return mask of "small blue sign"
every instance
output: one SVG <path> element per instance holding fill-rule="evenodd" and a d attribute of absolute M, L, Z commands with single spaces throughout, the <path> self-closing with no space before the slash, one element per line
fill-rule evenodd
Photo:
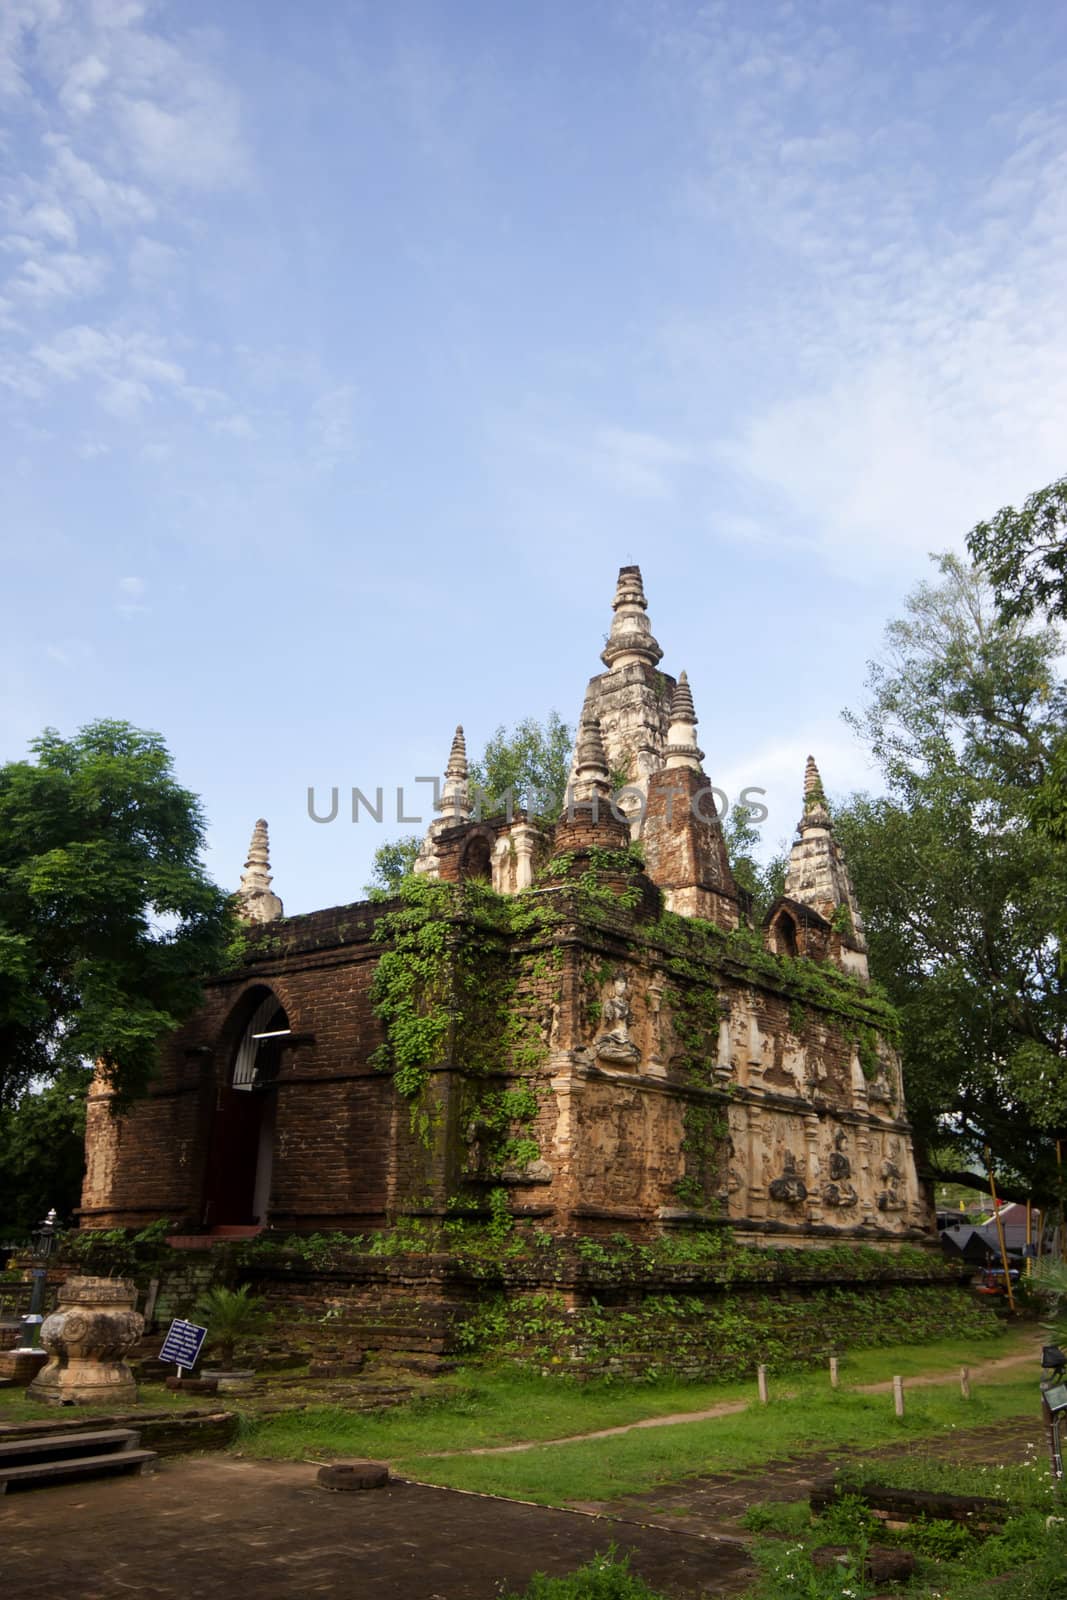
<path fill-rule="evenodd" d="M 175 1319 L 171 1325 L 160 1353 L 159 1359 L 166 1363 L 173 1363 L 182 1368 L 191 1369 L 196 1363 L 207 1332 L 207 1328 L 190 1323 L 183 1319 Z"/>

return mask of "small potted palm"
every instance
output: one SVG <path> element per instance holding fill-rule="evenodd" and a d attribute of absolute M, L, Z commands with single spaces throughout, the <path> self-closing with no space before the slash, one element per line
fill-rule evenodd
<path fill-rule="evenodd" d="M 221 1362 L 220 1369 L 202 1373 L 205 1379 L 214 1381 L 219 1392 L 246 1393 L 251 1391 L 255 1377 L 254 1369 L 235 1367 L 238 1349 L 243 1353 L 247 1342 L 266 1331 L 273 1319 L 262 1298 L 252 1295 L 249 1285 L 245 1284 L 236 1289 L 215 1287 L 205 1292 L 197 1304 L 195 1315 L 208 1330 L 206 1341 L 208 1348 L 216 1351 Z"/>

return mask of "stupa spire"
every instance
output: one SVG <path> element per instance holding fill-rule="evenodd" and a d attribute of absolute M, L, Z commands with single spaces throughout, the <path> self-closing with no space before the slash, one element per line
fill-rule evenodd
<path fill-rule="evenodd" d="M 470 816 L 469 770 L 463 725 L 457 725 L 452 742 L 438 809 L 444 814 L 449 815 L 456 821 L 465 820 Z"/>
<path fill-rule="evenodd" d="M 239 911 L 242 920 L 254 922 L 268 922 L 283 916 L 283 906 L 279 897 L 271 892 L 272 875 L 270 871 L 268 823 L 262 818 L 255 823 L 238 893 Z"/>
<path fill-rule="evenodd" d="M 700 772 L 704 753 L 698 748 L 696 736 L 697 718 L 687 673 L 683 670 L 672 694 L 668 735 L 666 750 L 666 768 L 673 769 L 687 767 Z"/>
<path fill-rule="evenodd" d="M 586 710 L 582 716 L 576 750 L 574 795 L 577 800 L 590 800 L 594 794 L 599 798 L 606 799 L 610 796 L 610 772 L 599 720 L 592 711 Z"/>
<path fill-rule="evenodd" d="M 834 836 L 831 816 L 819 771 L 814 758 L 809 755 L 806 762 L 803 789 L 803 813 L 797 825 L 798 837 L 792 847 L 787 865 L 784 886 L 785 896 L 813 909 L 837 927 L 847 947 L 842 960 L 847 969 L 863 977 L 867 977 L 867 961 L 862 919 L 841 846 Z"/>
<path fill-rule="evenodd" d="M 654 668 L 662 658 L 663 651 L 652 634 L 647 614 L 647 605 L 640 568 L 636 564 L 620 568 L 613 605 L 614 613 L 609 638 L 600 658 L 611 671 L 640 661 Z"/>

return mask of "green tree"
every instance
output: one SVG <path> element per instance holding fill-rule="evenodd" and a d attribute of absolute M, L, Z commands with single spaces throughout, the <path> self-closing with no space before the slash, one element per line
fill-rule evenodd
<path fill-rule="evenodd" d="M 79 1203 L 84 1164 L 84 1136 L 86 1097 L 93 1070 L 89 1066 L 75 1064 L 64 1067 L 52 1083 L 26 1090 L 13 1105 L 0 1107 L 0 1239 L 22 1239 L 54 1207 L 61 1222 L 68 1222 Z"/>
<path fill-rule="evenodd" d="M 867 707 L 848 719 L 873 751 L 887 788 L 884 798 L 856 797 L 835 815 L 871 939 L 871 968 L 901 1010 L 908 1108 L 943 1180 L 967 1182 L 966 1170 L 990 1145 L 1009 1192 L 1055 1195 L 1054 1140 L 1067 1134 L 1067 997 L 1061 973 L 1060 934 L 1067 910 L 1067 848 L 1028 825 L 1028 808 L 1048 769 L 1067 705 L 1056 662 L 1063 647 L 1057 630 L 1034 628 L 996 608 L 980 574 L 954 557 L 939 557 L 940 583 L 921 585 L 908 601 L 906 617 L 887 628 L 887 657 L 870 668 Z"/>
<path fill-rule="evenodd" d="M 1007 506 L 988 522 L 979 523 L 968 537 L 969 550 L 988 576 L 1004 614 L 1009 617 L 1042 617 L 1046 620 L 1067 620 L 1067 476 L 1030 496 L 1020 510 Z M 1049 752 L 1048 765 L 1029 802 L 1027 813 L 1032 826 L 1062 843 L 1067 842 L 1067 733 L 1062 731 Z"/>
<path fill-rule="evenodd" d="M 759 922 L 774 902 L 783 894 L 788 852 L 781 849 L 766 863 L 760 861 L 756 853 L 760 844 L 760 831 L 753 822 L 749 808 L 738 804 L 731 807 L 723 823 L 723 834 L 732 871 L 739 887 L 752 896 L 752 916 L 754 921 Z"/>
<path fill-rule="evenodd" d="M 417 836 L 404 836 L 378 847 L 373 856 L 370 881 L 364 886 L 363 892 L 368 899 L 380 901 L 394 898 L 403 880 L 412 873 L 421 842 Z"/>
<path fill-rule="evenodd" d="M 1067 620 L 1067 476 L 1028 497 L 1021 509 L 1005 506 L 991 520 L 978 523 L 968 536 L 968 546 L 972 559 L 987 575 L 1005 618 L 1042 616 Z"/>
<path fill-rule="evenodd" d="M 501 725 L 488 741 L 481 759 L 471 763 L 471 779 L 490 799 L 503 805 L 509 791 L 513 794 L 516 806 L 524 805 L 545 821 L 557 821 L 565 803 L 575 731 L 552 710 L 543 724 L 531 716 L 520 721 L 510 733 Z"/>
<path fill-rule="evenodd" d="M 178 785 L 162 738 L 117 721 L 98 721 L 66 739 L 50 728 L 31 744 L 37 760 L 13 762 L 0 768 L 0 1104 L 16 1101 L 32 1083 L 53 1081 L 85 1061 L 101 1062 L 122 1104 L 144 1089 L 155 1066 L 160 1040 L 194 1010 L 201 998 L 201 976 L 221 968 L 236 924 L 231 900 L 206 877 L 199 857 L 204 843 L 204 818 L 197 798 Z"/>

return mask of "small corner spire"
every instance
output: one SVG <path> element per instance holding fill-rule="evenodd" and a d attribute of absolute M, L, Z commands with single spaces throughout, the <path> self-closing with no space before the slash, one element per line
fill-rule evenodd
<path fill-rule="evenodd" d="M 453 739 L 446 771 L 447 776 L 466 779 L 469 775 L 469 771 L 464 732 L 462 725 L 457 725 Z"/>
<path fill-rule="evenodd" d="M 270 871 L 268 823 L 261 817 L 255 823 L 238 894 L 241 920 L 256 922 L 272 921 L 283 915 L 282 900 L 270 890 L 272 875 Z"/>
<path fill-rule="evenodd" d="M 697 746 L 696 729 L 698 720 L 695 711 L 693 697 L 686 673 L 683 669 L 672 694 L 668 735 L 666 750 L 666 767 L 672 769 L 686 767 L 701 772 L 704 753 Z"/>
<path fill-rule="evenodd" d="M 576 749 L 574 793 L 578 799 L 589 799 L 593 793 L 605 798 L 610 792 L 610 772 L 599 719 L 592 710 L 586 710 L 582 715 Z"/>
<path fill-rule="evenodd" d="M 457 725 L 453 737 L 438 808 L 442 813 L 449 814 L 457 823 L 470 817 L 469 769 L 463 725 Z"/>
<path fill-rule="evenodd" d="M 662 658 L 663 651 L 651 632 L 640 567 L 636 565 L 620 567 L 613 605 L 614 614 L 609 638 L 600 658 L 610 670 L 637 662 L 655 667 Z"/>

